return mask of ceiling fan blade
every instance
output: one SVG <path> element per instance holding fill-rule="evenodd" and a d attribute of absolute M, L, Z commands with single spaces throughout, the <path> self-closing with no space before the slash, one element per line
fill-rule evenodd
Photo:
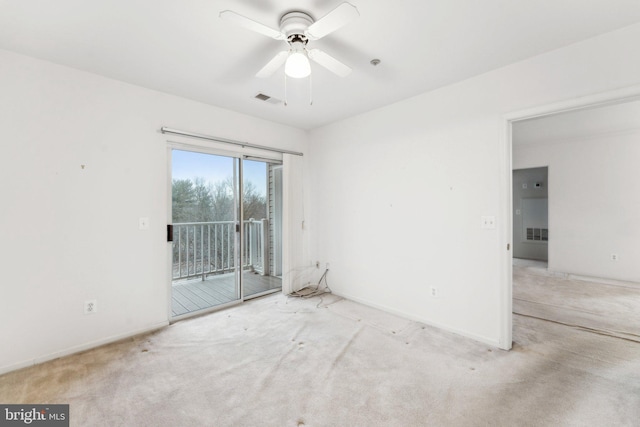
<path fill-rule="evenodd" d="M 356 7 L 346 2 L 344 2 L 326 15 L 311 25 L 305 32 L 308 38 L 315 40 L 319 39 L 335 31 L 359 17 L 359 13 Z"/>
<path fill-rule="evenodd" d="M 278 40 L 286 40 L 286 35 L 281 32 L 237 13 L 230 10 L 226 10 L 219 13 L 219 17 L 225 20 L 255 32 L 272 38 Z"/>
<path fill-rule="evenodd" d="M 351 73 L 352 69 L 328 54 L 318 49 L 312 49 L 308 51 L 308 56 L 317 63 L 332 72 L 341 77 L 345 77 Z"/>
<path fill-rule="evenodd" d="M 281 51 L 263 67 L 256 75 L 256 77 L 263 78 L 267 78 L 274 74 L 279 68 L 283 65 L 287 58 L 289 53 L 288 51 Z"/>

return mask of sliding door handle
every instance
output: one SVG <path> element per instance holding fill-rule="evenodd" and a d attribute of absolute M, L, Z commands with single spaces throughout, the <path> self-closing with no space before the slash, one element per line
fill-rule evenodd
<path fill-rule="evenodd" d="M 167 242 L 173 242 L 173 226 L 172 224 L 168 224 L 167 227 Z"/>

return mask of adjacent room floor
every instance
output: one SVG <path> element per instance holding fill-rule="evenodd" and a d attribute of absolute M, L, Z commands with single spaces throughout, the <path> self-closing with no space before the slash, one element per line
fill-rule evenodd
<path fill-rule="evenodd" d="M 640 283 L 625 282 L 590 278 L 548 272 L 546 262 L 514 259 L 513 272 L 514 276 L 513 297 L 513 311 L 518 314 L 551 321 L 599 333 L 623 338 L 640 342 Z"/>
<path fill-rule="evenodd" d="M 332 426 L 570 426 L 637 425 L 640 415 L 640 343 L 528 316 L 514 315 L 514 349 L 508 353 L 466 338 L 330 295 L 306 299 L 290 298 L 277 294 L 247 302 L 234 308 L 179 322 L 159 331 L 0 376 L 0 403 L 70 403 L 72 426 Z"/>

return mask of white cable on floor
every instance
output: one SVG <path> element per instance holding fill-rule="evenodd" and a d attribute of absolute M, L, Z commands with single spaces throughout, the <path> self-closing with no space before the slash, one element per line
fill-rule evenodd
<path fill-rule="evenodd" d="M 291 297 L 305 298 L 309 298 L 322 295 L 326 293 L 332 293 L 327 281 L 327 274 L 329 270 L 327 267 L 322 275 L 319 280 L 316 286 L 313 288 L 309 286 L 294 292 L 289 295 Z M 322 304 L 323 298 L 321 297 L 320 301 L 317 306 L 318 307 Z M 324 287 L 321 289 L 320 287 L 324 279 Z M 306 290 L 310 290 L 312 292 L 302 292 Z"/>

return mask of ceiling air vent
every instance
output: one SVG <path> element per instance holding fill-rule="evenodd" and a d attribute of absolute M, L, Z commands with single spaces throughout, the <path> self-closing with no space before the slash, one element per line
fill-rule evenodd
<path fill-rule="evenodd" d="M 276 98 L 267 95 L 262 93 L 258 93 L 255 97 L 256 99 L 272 104 L 278 104 L 282 102 L 282 101 Z"/>

